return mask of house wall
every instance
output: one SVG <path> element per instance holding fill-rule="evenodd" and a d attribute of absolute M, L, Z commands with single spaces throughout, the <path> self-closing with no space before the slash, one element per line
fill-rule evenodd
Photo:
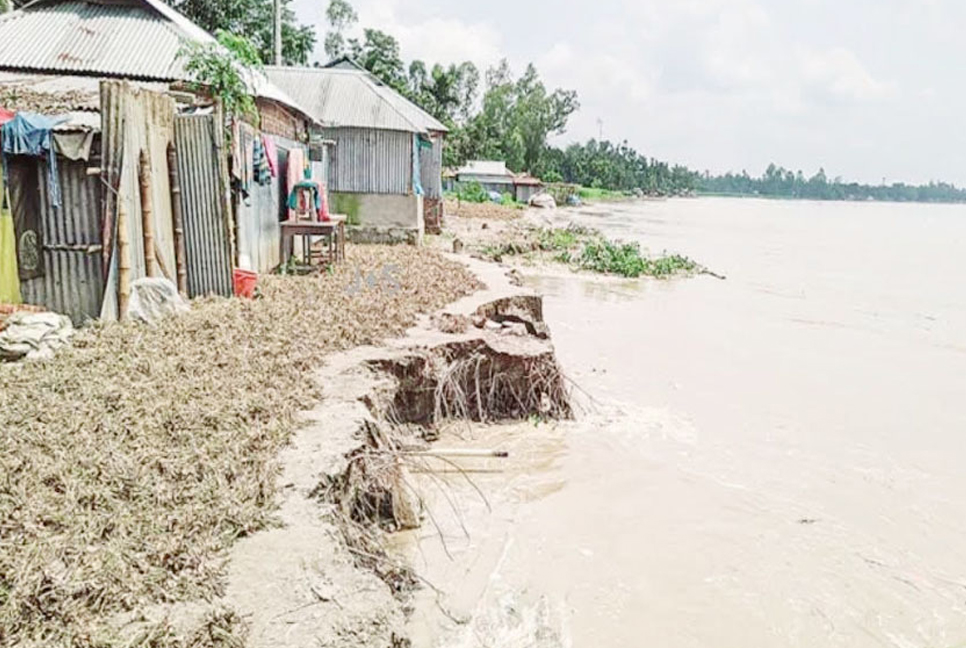
<path fill-rule="evenodd" d="M 531 197 L 535 195 L 541 191 L 541 187 L 537 185 L 515 185 L 515 199 L 519 202 L 528 203 Z"/>
<path fill-rule="evenodd" d="M 18 158 L 16 164 L 26 166 L 24 175 L 11 173 L 11 181 L 16 177 L 39 187 L 39 200 L 41 215 L 43 276 L 21 282 L 22 297 L 25 303 L 43 306 L 53 311 L 67 315 L 77 325 L 98 317 L 101 310 L 104 287 L 100 246 L 102 237 L 100 226 L 100 182 L 97 176 L 87 175 L 87 166 L 97 166 L 96 162 L 71 161 L 58 156 L 58 177 L 61 191 L 62 207 L 54 208 L 49 197 L 47 164 L 38 158 Z"/>
<path fill-rule="evenodd" d="M 318 137 L 334 141 L 336 145 L 329 149 L 329 190 L 334 193 L 384 194 L 410 195 L 413 191 L 413 134 L 407 132 L 352 128 L 330 128 L 317 131 Z"/>
<path fill-rule="evenodd" d="M 417 243 L 421 241 L 425 230 L 423 216 L 423 197 L 415 195 L 369 194 L 332 192 L 330 208 L 333 213 L 344 214 L 348 217 L 350 240 L 357 242 L 396 242 L 403 241 Z"/>
<path fill-rule="evenodd" d="M 259 126 L 262 132 L 296 141 L 307 141 L 308 132 L 305 120 L 277 103 L 268 100 L 260 99 L 256 103 L 260 118 Z"/>
<path fill-rule="evenodd" d="M 442 162 L 444 141 L 442 135 L 434 135 L 430 138 L 433 144 L 432 148 L 420 148 L 420 174 L 421 184 L 426 198 L 437 199 L 442 197 Z"/>
<path fill-rule="evenodd" d="M 239 268 L 262 273 L 270 273 L 281 263 L 281 221 L 286 218 L 288 151 L 295 147 L 304 148 L 304 146 L 290 139 L 263 133 L 266 138 L 270 138 L 274 141 L 278 155 L 277 165 L 278 175 L 272 178 L 268 185 L 253 184 L 247 201 L 239 199 L 236 212 L 238 227 L 238 254 Z"/>
<path fill-rule="evenodd" d="M 458 176 L 458 181 L 454 184 L 456 190 L 471 183 L 477 183 L 481 185 L 484 190 L 489 192 L 493 191 L 502 194 L 507 193 L 514 194 L 514 185 L 512 179 L 504 176 L 473 175 L 462 174 Z"/>

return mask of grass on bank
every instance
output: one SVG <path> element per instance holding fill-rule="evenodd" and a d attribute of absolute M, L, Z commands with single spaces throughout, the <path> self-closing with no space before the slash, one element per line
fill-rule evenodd
<path fill-rule="evenodd" d="M 637 242 L 625 242 L 604 237 L 598 230 L 572 225 L 566 228 L 537 228 L 530 230 L 522 239 L 484 246 L 481 251 L 485 258 L 499 261 L 505 257 L 524 256 L 532 259 L 537 256 L 570 266 L 573 270 L 582 270 L 631 278 L 646 276 L 660 278 L 697 273 L 703 271 L 702 267 L 688 257 L 676 254 L 648 257 Z"/>
<path fill-rule="evenodd" d="M 622 191 L 599 188 L 580 186 L 577 191 L 577 195 L 584 201 L 593 201 L 622 200 L 634 195 Z"/>
<path fill-rule="evenodd" d="M 239 626 L 230 612 L 212 611 L 204 627 L 176 632 L 162 623 L 133 638 L 119 635 L 111 619 L 156 604 L 218 597 L 225 585 L 225 553 L 234 540 L 272 525 L 278 469 L 276 454 L 296 429 L 296 412 L 312 404 L 320 392 L 311 374 L 327 354 L 403 333 L 419 313 L 432 311 L 478 288 L 477 280 L 461 266 L 427 250 L 402 247 L 349 247 L 349 259 L 330 275 L 310 277 L 260 277 L 262 300 L 214 299 L 195 302 L 190 312 L 152 327 L 130 324 L 101 324 L 77 333 L 72 346 L 50 361 L 0 367 L 0 645 L 94 647 L 135 646 L 200 648 L 237 645 L 217 638 L 235 634 Z M 383 276 L 387 271 L 397 283 L 356 281 L 358 276 Z"/>

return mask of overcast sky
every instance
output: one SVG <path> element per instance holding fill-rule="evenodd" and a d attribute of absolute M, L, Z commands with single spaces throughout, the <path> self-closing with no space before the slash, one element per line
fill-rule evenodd
<path fill-rule="evenodd" d="M 493 0 L 467 3 L 439 0 L 354 0 L 361 24 L 391 32 L 400 41 L 403 58 L 445 63 L 472 60 L 484 69 L 506 56 L 516 73 L 533 61 L 549 86 L 577 89 L 582 107 L 560 143 L 597 136 L 600 119 L 605 139 L 624 140 L 651 156 L 713 172 L 746 169 L 756 176 L 772 161 L 810 175 L 823 165 L 830 177 L 838 175 L 866 182 L 948 180 L 966 186 L 966 87 L 963 82 L 966 62 L 966 3 L 962 0 L 575 0 Z M 315 25 L 322 41 L 326 0 L 294 0 L 301 21 Z"/>

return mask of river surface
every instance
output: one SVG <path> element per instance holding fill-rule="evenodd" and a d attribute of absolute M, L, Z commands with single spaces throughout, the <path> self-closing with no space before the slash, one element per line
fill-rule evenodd
<path fill-rule="evenodd" d="M 624 204 L 575 216 L 615 237 L 639 240 L 648 250 L 682 252 L 724 276 L 665 281 L 629 281 L 554 273 L 529 275 L 528 282 L 545 295 L 545 312 L 563 369 L 579 386 L 580 414 L 575 422 L 487 428 L 458 426 L 446 434 L 447 445 L 507 448 L 511 459 L 461 461 L 488 504 L 456 474 L 410 549 L 411 559 L 441 593 L 424 590 L 412 623 L 416 646 L 747 648 L 751 646 L 966 647 L 966 207 L 699 199 Z"/>

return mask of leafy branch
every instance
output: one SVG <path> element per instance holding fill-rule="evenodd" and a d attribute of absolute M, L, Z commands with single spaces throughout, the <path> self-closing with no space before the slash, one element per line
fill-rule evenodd
<path fill-rule="evenodd" d="M 195 91 L 207 92 L 214 98 L 220 100 L 226 113 L 232 116 L 245 117 L 257 121 L 258 115 L 254 98 L 251 92 L 251 81 L 264 70 L 257 47 L 244 36 L 234 35 L 222 29 L 215 33 L 219 42 L 203 44 L 184 42 L 177 56 L 185 60 L 184 68 L 193 78 L 189 85 Z"/>

